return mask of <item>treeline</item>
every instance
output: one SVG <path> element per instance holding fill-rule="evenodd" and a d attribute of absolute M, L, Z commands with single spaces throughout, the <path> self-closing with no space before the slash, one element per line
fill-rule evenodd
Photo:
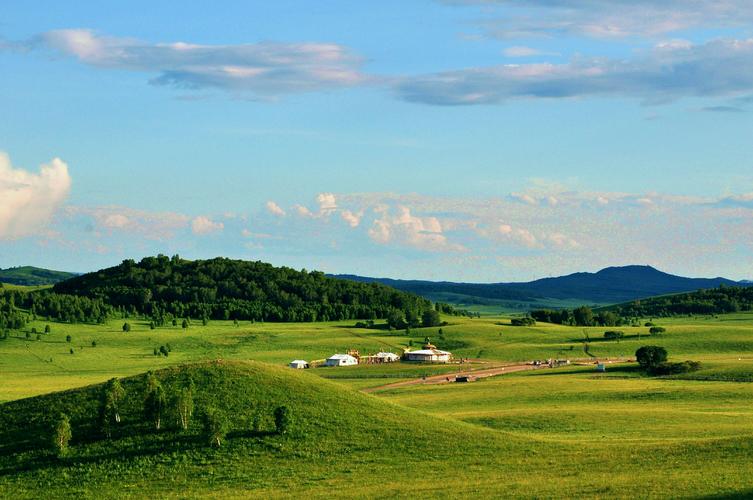
<path fill-rule="evenodd" d="M 655 297 L 610 307 L 608 309 L 623 317 L 663 317 L 694 314 L 705 315 L 722 314 L 753 310 L 753 287 L 734 287 L 722 285 L 720 287 L 682 294 Z"/>
<path fill-rule="evenodd" d="M 612 311 L 600 311 L 595 313 L 593 309 L 587 306 L 583 306 L 570 310 L 554 310 L 544 309 L 534 310 L 529 313 L 530 317 L 537 321 L 574 326 L 621 326 L 626 321 L 619 315 Z"/>
<path fill-rule="evenodd" d="M 145 258 L 138 262 L 126 260 L 118 266 L 79 276 L 55 285 L 52 291 L 31 292 L 22 306 L 38 314 L 65 321 L 98 321 L 114 314 L 139 315 L 151 318 L 158 326 L 176 318 L 300 322 L 359 319 L 363 320 L 385 318 L 396 310 L 406 317 L 422 317 L 425 311 L 435 309 L 429 300 L 376 283 L 363 283 L 326 277 L 322 272 L 300 271 L 259 262 L 250 262 L 221 258 L 193 261 L 161 255 Z"/>

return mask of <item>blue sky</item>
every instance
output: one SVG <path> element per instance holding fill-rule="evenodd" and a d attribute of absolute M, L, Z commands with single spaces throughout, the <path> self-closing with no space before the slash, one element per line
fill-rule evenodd
<path fill-rule="evenodd" d="M 753 6 L 741 0 L 637 1 L 600 0 L 449 0 L 362 2 L 193 2 L 180 8 L 152 2 L 34 2 L 0 6 L 0 267 L 27 264 L 84 271 L 159 252 L 197 258 L 223 255 L 327 271 L 396 277 L 484 281 L 522 280 L 622 264 L 649 264 L 679 274 L 749 278 L 753 276 Z"/>

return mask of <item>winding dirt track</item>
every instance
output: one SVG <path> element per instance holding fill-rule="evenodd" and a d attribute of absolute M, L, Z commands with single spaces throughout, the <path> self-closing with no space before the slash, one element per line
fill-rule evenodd
<path fill-rule="evenodd" d="M 455 382 L 456 377 L 464 376 L 474 379 L 484 378 L 523 371 L 545 369 L 550 369 L 548 365 L 544 364 L 536 366 L 531 363 L 521 363 L 519 364 L 504 365 L 493 367 L 474 370 L 470 370 L 431 376 L 391 383 L 375 387 L 363 388 L 362 392 L 369 393 L 384 390 L 416 385 L 422 385 L 443 384 Z M 576 365 L 581 364 L 594 365 L 597 363 L 606 363 L 610 364 L 626 362 L 631 360 L 601 360 L 593 359 L 586 363 L 575 362 Z"/>

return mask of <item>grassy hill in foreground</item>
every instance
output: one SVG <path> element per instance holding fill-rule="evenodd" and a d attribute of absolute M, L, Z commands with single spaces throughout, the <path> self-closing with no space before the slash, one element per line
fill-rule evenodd
<path fill-rule="evenodd" d="M 169 392 L 191 378 L 196 385 L 195 400 L 198 408 L 211 404 L 228 414 L 231 432 L 221 448 L 210 448 L 200 435 L 198 417 L 186 434 L 168 429 L 157 433 L 142 422 L 144 375 L 122 380 L 128 396 L 120 407 L 124 422 L 108 441 L 95 432 L 100 385 L 0 404 L 0 498 L 53 498 L 74 496 L 84 498 L 287 497 L 304 494 L 310 497 L 510 497 L 658 497 L 751 492 L 753 482 L 748 473 L 753 442 L 750 435 L 677 442 L 666 440 L 614 442 L 590 434 L 580 442 L 537 437 L 494 427 L 500 420 L 473 425 L 399 406 L 308 374 L 258 363 L 208 362 L 159 370 L 155 372 Z M 60 410 L 71 414 L 74 438 L 69 454 L 61 459 L 46 452 L 51 417 Z M 270 420 L 272 408 L 282 404 L 291 407 L 294 419 L 289 434 L 277 435 Z M 478 413 L 490 395 L 482 392 L 474 405 Z M 249 431 L 256 415 L 262 416 L 260 431 Z M 460 395 L 461 386 L 445 388 Z M 482 390 L 486 383 L 480 382 L 472 388 Z M 539 406 L 539 413 L 546 416 L 547 408 Z"/>
<path fill-rule="evenodd" d="M 16 285 L 31 286 L 52 285 L 65 280 L 76 276 L 76 274 L 67 272 L 44 269 L 31 266 L 24 266 L 5 269 L 0 269 L 0 283 L 6 283 Z"/>

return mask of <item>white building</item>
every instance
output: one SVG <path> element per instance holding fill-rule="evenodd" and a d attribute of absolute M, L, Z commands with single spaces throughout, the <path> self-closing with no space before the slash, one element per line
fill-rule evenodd
<path fill-rule="evenodd" d="M 377 362 L 390 363 L 399 361 L 400 357 L 396 354 L 389 352 L 379 352 L 373 356 L 379 361 Z"/>
<path fill-rule="evenodd" d="M 336 366 L 350 366 L 358 364 L 358 360 L 354 357 L 350 355 L 346 354 L 335 354 L 327 359 L 325 362 L 325 366 L 333 367 Z"/>
<path fill-rule="evenodd" d="M 293 360 L 289 365 L 290 368 L 299 369 L 304 369 L 309 368 L 309 363 L 303 360 Z"/>
<path fill-rule="evenodd" d="M 452 357 L 452 353 L 440 350 L 430 344 L 426 344 L 423 349 L 415 351 L 409 351 L 405 353 L 406 360 L 411 361 L 438 363 L 446 363 L 450 361 Z"/>

